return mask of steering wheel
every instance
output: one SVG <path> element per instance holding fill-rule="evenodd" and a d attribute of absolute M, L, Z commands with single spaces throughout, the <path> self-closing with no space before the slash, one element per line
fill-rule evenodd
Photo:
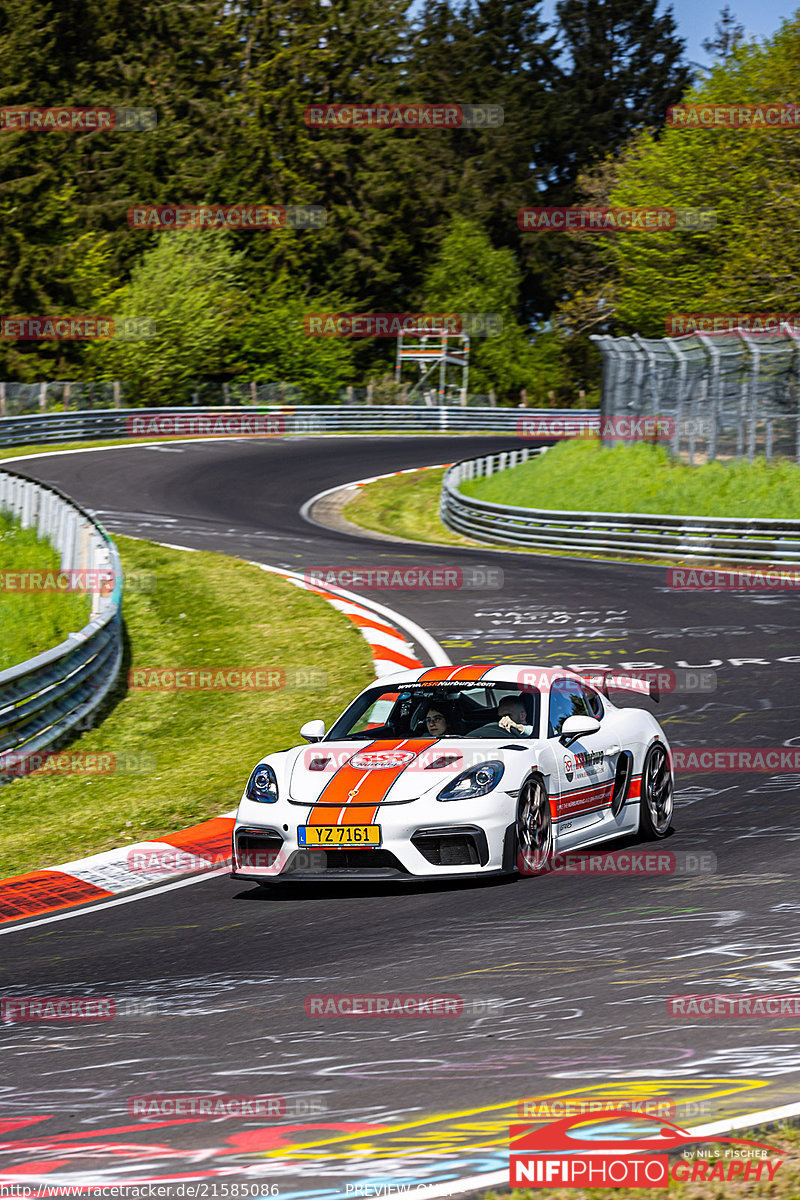
<path fill-rule="evenodd" d="M 487 725 L 480 727 L 480 737 L 492 738 L 495 737 L 519 737 L 521 736 L 513 730 L 509 731 L 505 730 L 498 722 L 493 723 L 487 723 Z M 475 738 L 478 731 L 471 731 L 462 736 Z"/>

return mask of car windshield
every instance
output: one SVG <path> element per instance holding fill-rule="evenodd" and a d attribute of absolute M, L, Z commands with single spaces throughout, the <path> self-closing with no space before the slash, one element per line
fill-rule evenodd
<path fill-rule="evenodd" d="M 489 685 L 453 685 L 410 684 L 388 688 L 377 687 L 358 697 L 332 727 L 324 740 L 361 740 L 456 737 L 463 738 L 527 738 L 539 736 L 540 696 L 538 690 L 530 687 L 522 689 L 511 684 L 494 683 Z"/>

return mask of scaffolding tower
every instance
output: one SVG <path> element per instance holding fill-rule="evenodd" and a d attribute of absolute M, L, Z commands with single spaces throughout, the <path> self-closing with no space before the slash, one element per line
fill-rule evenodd
<path fill-rule="evenodd" d="M 445 330 L 437 331 L 422 327 L 412 327 L 399 334 L 398 341 L 395 380 L 398 384 L 404 382 L 402 374 L 404 366 L 416 367 L 417 376 L 407 395 L 407 400 L 411 402 L 415 394 L 420 394 L 428 406 L 458 403 L 466 406 L 470 340 L 468 335 Z"/>

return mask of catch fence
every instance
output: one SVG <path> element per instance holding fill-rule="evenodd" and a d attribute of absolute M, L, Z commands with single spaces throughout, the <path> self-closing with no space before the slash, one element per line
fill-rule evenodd
<path fill-rule="evenodd" d="M 693 464 L 733 458 L 745 459 L 785 457 L 800 461 L 800 337 L 787 325 L 781 335 L 705 335 L 657 339 L 598 336 L 592 338 L 603 356 L 602 415 L 601 433 L 607 445 L 618 441 L 624 418 L 657 417 L 664 419 L 665 441 L 672 453 Z"/>

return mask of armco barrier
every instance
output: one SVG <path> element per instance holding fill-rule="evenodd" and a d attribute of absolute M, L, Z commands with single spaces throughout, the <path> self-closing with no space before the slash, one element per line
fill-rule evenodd
<path fill-rule="evenodd" d="M 527 437 L 523 427 L 532 417 L 552 421 L 555 427 L 565 422 L 600 426 L 598 410 L 514 409 L 466 407 L 303 405 L 295 408 L 272 406 L 213 408 L 114 409 L 42 414 L 0 418 L 0 446 L 12 446 L 145 436 L 134 432 L 134 420 L 150 417 L 188 436 L 202 435 L 203 421 L 228 415 L 234 428 L 239 423 L 245 430 L 248 417 L 273 417 L 279 432 L 298 435 L 415 431 L 436 433 L 479 432 L 489 431 Z"/>
<path fill-rule="evenodd" d="M 720 518 L 651 514 L 593 513 L 516 507 L 483 501 L 458 490 L 463 481 L 484 477 L 520 464 L 545 450 L 526 448 L 460 461 L 446 471 L 441 492 L 441 519 L 451 530 L 476 540 L 573 554 L 616 555 L 683 561 L 687 559 L 794 564 L 800 562 L 800 520 L 741 518 Z"/>
<path fill-rule="evenodd" d="M 4 469 L 0 471 L 0 509 L 14 514 L 25 527 L 34 527 L 39 535 L 48 537 L 61 555 L 61 570 L 100 570 L 113 573 L 113 589 L 106 594 L 94 591 L 89 624 L 56 647 L 0 673 L 0 755 L 25 756 L 53 748 L 65 734 L 99 707 L 118 675 L 122 657 L 121 613 L 122 570 L 117 548 L 102 528 L 83 510 L 57 490 Z"/>

